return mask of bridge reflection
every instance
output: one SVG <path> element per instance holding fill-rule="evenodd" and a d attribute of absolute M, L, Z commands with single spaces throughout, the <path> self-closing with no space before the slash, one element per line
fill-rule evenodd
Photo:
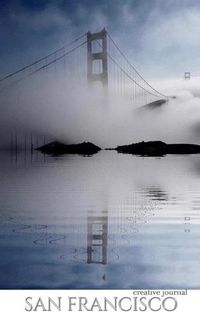
<path fill-rule="evenodd" d="M 94 211 L 90 211 L 88 212 L 87 223 L 87 263 L 89 264 L 93 263 L 98 264 L 107 264 L 107 255 L 108 235 L 108 212 L 106 211 L 101 211 L 99 215 L 97 216 Z"/>

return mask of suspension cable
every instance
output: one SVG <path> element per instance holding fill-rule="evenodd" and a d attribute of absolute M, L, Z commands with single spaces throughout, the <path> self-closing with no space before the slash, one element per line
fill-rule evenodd
<path fill-rule="evenodd" d="M 33 62 L 32 63 L 25 66 L 11 73 L 0 79 L 0 83 L 1 82 L 9 78 L 14 76 L 19 73 L 37 64 L 42 61 L 59 52 L 65 49 L 69 46 L 73 44 L 83 38 L 86 34 L 86 33 L 68 43 L 62 47 L 43 57 Z"/>
<path fill-rule="evenodd" d="M 57 58 L 53 59 L 52 61 L 48 62 L 42 66 L 38 68 L 30 73 L 21 78 L 16 80 L 0 89 L 1 92 L 3 88 L 4 89 L 17 83 L 20 82 L 25 79 L 46 68 L 50 65 L 62 59 L 66 56 L 73 52 L 79 48 L 83 46 L 88 42 L 86 41 L 83 42 L 77 46 L 70 50 L 65 53 Z"/>
<path fill-rule="evenodd" d="M 118 62 L 116 62 L 116 60 L 111 56 L 109 52 L 107 52 L 108 57 L 110 58 L 115 65 L 119 68 L 121 72 L 127 76 L 131 81 L 143 90 L 148 93 L 154 96 L 159 97 L 160 97 L 160 93 L 158 91 L 159 95 L 156 94 L 149 91 L 143 87 L 134 79 L 120 66 Z M 96 41 L 99 45 L 102 49 L 103 47 L 99 41 L 97 39 Z"/>
<path fill-rule="evenodd" d="M 154 91 L 160 95 L 168 99 L 169 97 L 163 94 L 158 91 L 147 82 L 136 69 L 130 62 L 123 52 L 121 50 L 114 40 L 112 38 L 108 32 L 107 33 L 107 34 L 109 38 L 112 42 L 116 48 L 126 61 L 129 65 L 142 80 Z"/>

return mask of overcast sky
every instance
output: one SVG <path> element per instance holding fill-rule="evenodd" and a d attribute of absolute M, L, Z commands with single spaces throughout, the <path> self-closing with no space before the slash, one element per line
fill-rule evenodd
<path fill-rule="evenodd" d="M 194 0 L 0 0 L 0 36 L 1 40 L 0 51 L 0 72 L 1 76 L 38 58 L 61 46 L 70 39 L 90 30 L 95 32 L 105 26 L 135 66 L 147 77 L 172 76 L 183 76 L 184 72 L 188 70 L 200 76 L 200 0 Z"/>

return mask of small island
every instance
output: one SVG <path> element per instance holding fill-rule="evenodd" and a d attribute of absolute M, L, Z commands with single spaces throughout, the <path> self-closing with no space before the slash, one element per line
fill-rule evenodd
<path fill-rule="evenodd" d="M 85 142 L 77 144 L 64 144 L 58 141 L 53 141 L 53 142 L 46 144 L 36 149 L 38 150 L 45 154 L 54 155 L 72 154 L 89 155 L 87 156 L 92 155 L 100 151 L 102 149 L 101 148 L 89 142 Z"/>
<path fill-rule="evenodd" d="M 167 144 L 161 141 L 150 141 L 146 142 L 142 141 L 144 142 L 135 143 L 128 145 L 117 146 L 114 150 L 118 151 L 120 153 L 126 153 L 138 155 L 149 156 L 162 156 L 168 154 L 195 154 L 200 153 L 200 145 L 192 144 Z"/>
<path fill-rule="evenodd" d="M 119 153 L 124 153 L 136 155 L 147 156 L 163 156 L 169 154 L 196 154 L 200 153 L 200 145 L 192 144 L 168 144 L 161 141 L 149 141 L 145 142 L 143 141 L 138 143 L 134 143 L 127 145 L 118 146 L 115 148 L 108 148 L 105 150 L 115 150 Z M 58 141 L 54 141 L 44 145 L 36 149 L 45 154 L 52 155 L 76 154 L 83 155 L 87 156 L 95 154 L 101 150 L 101 148 L 90 142 L 85 142 L 77 144 L 64 144 Z"/>

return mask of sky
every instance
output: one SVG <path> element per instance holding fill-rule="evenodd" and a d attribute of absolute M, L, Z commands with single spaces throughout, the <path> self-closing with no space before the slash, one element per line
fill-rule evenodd
<path fill-rule="evenodd" d="M 129 59 L 145 77 L 182 77 L 185 71 L 189 71 L 193 74 L 199 75 L 200 55 L 200 43 L 199 39 L 200 27 L 200 2 L 196 0 L 0 0 L 0 39 L 1 43 L 0 50 L 0 77 L 47 54 L 77 36 L 88 31 L 95 32 L 105 27 L 127 55 Z"/>

